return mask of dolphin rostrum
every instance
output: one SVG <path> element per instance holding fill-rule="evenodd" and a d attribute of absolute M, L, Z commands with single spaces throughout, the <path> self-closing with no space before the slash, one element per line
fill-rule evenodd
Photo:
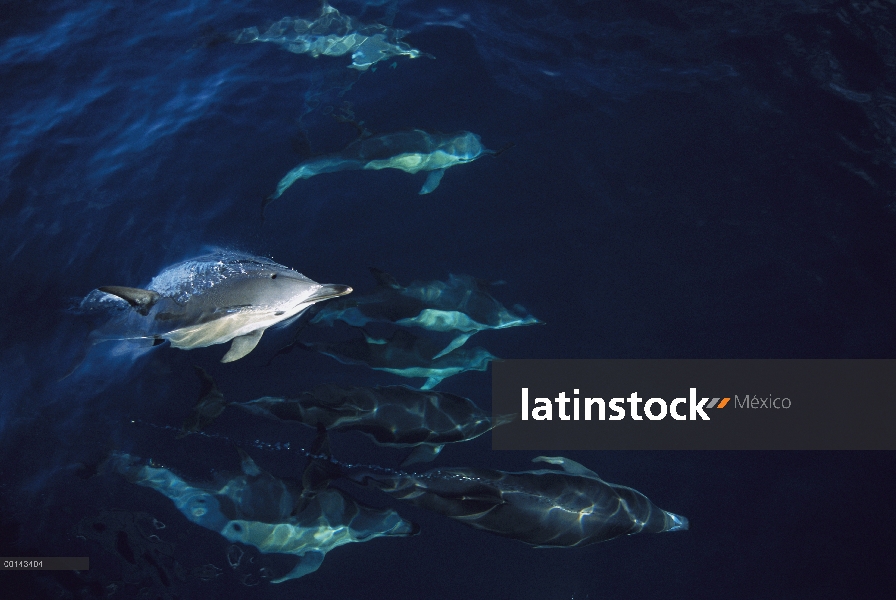
<path fill-rule="evenodd" d="M 547 469 L 512 473 L 484 468 L 453 468 L 432 470 L 422 474 L 403 474 L 369 473 L 347 476 L 358 482 L 371 484 L 394 497 L 458 520 L 470 526 L 540 547 L 577 547 L 643 532 L 654 533 L 689 529 L 687 518 L 659 509 L 643 494 L 628 487 L 606 483 L 592 471 L 570 459 L 540 456 L 533 460 L 558 466 L 563 470 Z"/>
<path fill-rule="evenodd" d="M 414 447 L 412 453 L 402 462 L 402 466 L 432 460 L 446 444 L 471 440 L 500 425 L 510 422 L 516 415 L 505 415 L 493 418 L 469 399 L 449 393 L 417 390 L 406 386 L 378 386 L 374 388 L 324 384 L 296 398 L 264 397 L 247 402 L 232 404 L 255 414 L 284 421 L 292 421 L 316 428 L 322 427 L 328 431 L 359 431 L 371 437 L 380 445 L 398 447 Z"/>
<path fill-rule="evenodd" d="M 188 520 L 221 535 L 229 541 L 253 546 L 263 553 L 293 554 L 301 558 L 293 570 L 271 582 L 279 583 L 306 575 L 317 570 L 328 552 L 341 545 L 387 536 L 409 536 L 418 533 L 418 527 L 390 509 L 375 509 L 359 503 L 345 492 L 334 487 L 327 487 L 310 494 L 295 482 L 278 479 L 261 470 L 245 452 L 240 451 L 243 472 L 222 483 L 190 483 L 166 468 L 152 466 L 129 454 L 113 453 L 105 464 L 104 471 L 119 473 L 135 484 L 153 489 L 168 497 Z"/>
<path fill-rule="evenodd" d="M 312 158 L 302 162 L 285 175 L 278 184 L 276 191 L 265 200 L 263 207 L 280 196 L 298 179 L 306 179 L 319 174 L 350 170 L 378 170 L 388 168 L 399 169 L 412 174 L 424 171 L 430 172 L 419 194 L 428 194 L 437 188 L 446 169 L 456 165 L 471 162 L 484 155 L 496 153 L 483 147 L 479 135 L 464 131 L 452 134 L 428 133 L 418 129 L 366 137 L 353 141 L 341 152 Z"/>
<path fill-rule="evenodd" d="M 268 327 L 289 322 L 314 303 L 350 293 L 353 289 L 346 285 L 320 284 L 291 269 L 265 258 L 229 251 L 219 251 L 170 266 L 154 277 L 146 289 L 115 286 L 100 287 L 85 298 L 81 309 L 115 309 L 119 313 L 105 325 L 91 334 L 90 340 L 93 344 L 114 339 L 169 341 L 174 348 L 191 349 L 234 341 L 221 362 L 231 362 L 241 358 L 253 350 Z"/>
<path fill-rule="evenodd" d="M 375 291 L 367 295 L 337 300 L 319 309 L 309 323 L 333 325 L 337 320 L 359 328 L 371 322 L 383 322 L 405 327 L 419 327 L 430 331 L 455 333 L 456 337 L 434 359 L 448 353 L 464 344 L 471 336 L 480 331 L 530 325 L 543 323 L 518 305 L 509 310 L 491 295 L 490 284 L 466 275 L 450 275 L 448 281 L 414 281 L 406 286 L 400 285 L 391 275 L 377 269 L 370 269 L 379 284 Z"/>
<path fill-rule="evenodd" d="M 324 0 L 319 17 L 311 21 L 299 18 L 286 17 L 272 25 L 263 33 L 255 26 L 238 31 L 231 36 L 235 43 L 271 42 L 292 53 L 309 55 L 313 57 L 351 55 L 352 61 L 350 67 L 364 72 L 378 62 L 394 56 L 406 56 L 413 59 L 421 56 L 434 57 L 423 53 L 400 40 L 407 32 L 376 24 L 365 24 L 350 16 L 344 16 Z"/>
<path fill-rule="evenodd" d="M 469 370 L 486 371 L 489 362 L 497 358 L 481 347 L 469 348 L 459 348 L 446 354 L 440 354 L 441 346 L 430 339 L 416 336 L 408 331 L 400 329 L 393 332 L 388 339 L 376 338 L 364 332 L 364 336 L 341 342 L 320 342 L 302 343 L 303 347 L 328 355 L 345 364 L 365 365 L 372 369 L 385 371 L 400 376 L 409 378 L 424 377 L 428 379 L 420 389 L 428 390 L 434 387 L 443 379 Z"/>

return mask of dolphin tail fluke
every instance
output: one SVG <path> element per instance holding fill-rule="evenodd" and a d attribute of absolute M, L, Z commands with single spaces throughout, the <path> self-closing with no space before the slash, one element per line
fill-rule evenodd
<path fill-rule="evenodd" d="M 281 583 L 293 579 L 299 578 L 318 570 L 324 559 L 326 553 L 315 550 L 304 553 L 295 568 L 285 575 L 276 579 L 272 579 L 270 583 Z"/>
<path fill-rule="evenodd" d="M 276 357 L 280 355 L 284 355 L 290 353 L 293 349 L 297 347 L 301 349 L 310 351 L 311 349 L 299 342 L 299 334 L 308 326 L 308 321 L 304 321 L 299 327 L 297 327 L 292 340 L 289 344 L 280 348 L 263 366 L 267 367 L 271 365 Z"/>
<path fill-rule="evenodd" d="M 201 382 L 199 397 L 190 415 L 183 423 L 180 432 L 176 435 L 178 439 L 199 431 L 214 421 L 224 410 L 231 403 L 225 399 L 223 394 L 217 387 L 211 376 L 204 369 L 194 364 L 194 369 Z"/>
<path fill-rule="evenodd" d="M 262 200 L 260 210 L 260 212 L 262 223 L 265 219 L 265 215 L 266 207 L 278 197 L 278 194 L 274 193 L 269 195 Z"/>
<path fill-rule="evenodd" d="M 487 153 L 493 157 L 498 157 L 504 152 L 510 149 L 516 145 L 511 142 L 500 149 L 496 151 L 487 151 Z"/>
<path fill-rule="evenodd" d="M 683 531 L 689 529 L 689 520 L 685 517 L 666 511 L 662 511 L 665 513 L 667 526 L 663 531 Z"/>
<path fill-rule="evenodd" d="M 508 424 L 512 422 L 517 418 L 517 414 L 513 413 L 508 414 L 499 415 L 492 418 L 492 428 Z"/>
<path fill-rule="evenodd" d="M 302 491 L 293 510 L 293 514 L 299 514 L 311 499 L 320 491 L 327 487 L 332 480 L 341 477 L 342 473 L 337 464 L 332 461 L 328 433 L 322 425 L 318 425 L 316 437 L 310 449 L 311 458 L 302 475 Z"/>
<path fill-rule="evenodd" d="M 439 169 L 430 172 L 424 184 L 419 192 L 420 195 L 428 194 L 435 190 L 439 185 L 442 178 L 445 172 L 445 169 Z"/>

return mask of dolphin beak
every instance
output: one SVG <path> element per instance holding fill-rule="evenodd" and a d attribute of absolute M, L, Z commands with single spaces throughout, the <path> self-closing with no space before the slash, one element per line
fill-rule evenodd
<path fill-rule="evenodd" d="M 350 286 L 337 284 L 325 284 L 308 298 L 308 300 L 315 302 L 321 301 L 346 295 L 352 292 L 354 290 Z"/>

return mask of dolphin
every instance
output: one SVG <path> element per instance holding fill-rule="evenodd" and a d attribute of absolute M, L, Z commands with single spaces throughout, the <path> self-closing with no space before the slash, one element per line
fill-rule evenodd
<path fill-rule="evenodd" d="M 390 274 L 371 268 L 372 272 L 378 283 L 377 290 L 367 295 L 334 301 L 326 305 L 315 314 L 309 323 L 333 325 L 337 320 L 360 328 L 371 322 L 384 322 L 406 327 L 417 327 L 436 332 L 455 332 L 456 336 L 435 358 L 442 356 L 463 345 L 471 336 L 480 331 L 544 323 L 517 305 L 509 310 L 491 295 L 490 284 L 466 275 L 449 275 L 449 281 L 415 281 L 403 287 Z"/>
<path fill-rule="evenodd" d="M 105 471 L 119 473 L 135 484 L 153 489 L 168 497 L 188 520 L 221 535 L 231 542 L 251 545 L 263 553 L 293 554 L 301 558 L 291 572 L 271 581 L 277 583 L 301 577 L 318 569 L 327 553 L 337 547 L 349 543 L 367 541 L 378 537 L 415 535 L 420 529 L 390 509 L 375 509 L 359 503 L 345 492 L 333 486 L 311 493 L 292 482 L 278 479 L 261 470 L 247 454 L 240 449 L 242 472 L 221 484 L 190 483 L 166 468 L 147 465 L 139 458 L 123 453 L 113 453 L 104 466 Z"/>
<path fill-rule="evenodd" d="M 319 174 L 351 170 L 377 170 L 389 168 L 398 169 L 413 174 L 426 170 L 429 174 L 419 193 L 428 194 L 437 188 L 446 169 L 459 164 L 469 163 L 484 155 L 493 155 L 497 153 L 484 148 L 478 135 L 465 131 L 449 134 L 430 133 L 417 129 L 413 130 L 363 137 L 351 143 L 342 152 L 315 157 L 304 161 L 287 173 L 278 184 L 276 191 L 264 201 L 263 207 L 282 195 L 296 180 L 309 178 Z"/>
<path fill-rule="evenodd" d="M 292 53 L 309 55 L 313 57 L 351 55 L 352 61 L 350 68 L 365 71 L 378 62 L 394 56 L 405 56 L 412 59 L 422 56 L 432 57 L 399 40 L 408 32 L 376 24 L 365 24 L 350 16 L 344 16 L 326 2 L 322 2 L 321 13 L 314 20 L 286 17 L 272 25 L 263 33 L 256 26 L 237 31 L 231 35 L 232 40 L 237 43 L 270 42 Z"/>
<path fill-rule="evenodd" d="M 194 369 L 201 381 L 200 395 L 191 413 L 184 421 L 177 437 L 182 438 L 192 433 L 198 432 L 215 420 L 231 402 L 227 401 L 209 374 L 199 366 L 194 365 Z"/>
<path fill-rule="evenodd" d="M 469 399 L 449 393 L 418 390 L 402 385 L 367 387 L 361 387 L 324 384 L 296 398 L 264 397 L 235 405 L 254 414 L 283 421 L 294 421 L 311 427 L 342 431 L 359 431 L 367 435 L 380 445 L 396 447 L 413 447 L 411 454 L 402 462 L 402 466 L 432 460 L 446 444 L 471 440 L 500 425 L 508 423 L 516 417 L 512 414 L 493 418 Z"/>
<path fill-rule="evenodd" d="M 489 362 L 497 358 L 483 348 L 477 347 L 471 349 L 459 348 L 436 358 L 440 350 L 439 345 L 429 339 L 416 336 L 405 330 L 396 330 L 389 339 L 375 338 L 364 332 L 363 337 L 341 342 L 324 342 L 302 343 L 303 347 L 332 357 L 345 364 L 365 365 L 375 370 L 380 370 L 408 378 L 424 377 L 428 380 L 419 389 L 429 390 L 446 378 L 469 370 L 486 371 Z"/>
<path fill-rule="evenodd" d="M 234 341 L 221 362 L 231 362 L 242 358 L 254 349 L 266 329 L 274 325 L 288 324 L 314 303 L 351 293 L 352 287 L 335 284 L 320 284 L 291 269 L 265 258 L 229 251 L 219 251 L 180 262 L 167 268 L 154 278 L 145 289 L 105 285 L 90 293 L 81 304 L 83 310 L 110 309 L 118 312 L 106 325 L 90 334 L 89 341 L 94 344 L 109 340 L 150 340 L 155 344 L 168 340 L 175 348 L 192 349 Z"/>
<path fill-rule="evenodd" d="M 405 474 L 367 473 L 347 476 L 359 483 L 370 484 L 396 498 L 460 521 L 470 526 L 539 547 L 577 547 L 643 532 L 656 533 L 689 529 L 687 518 L 657 508 L 646 496 L 628 487 L 606 483 L 591 470 L 567 458 L 539 456 L 532 461 L 558 466 L 562 470 L 548 469 L 512 473 L 483 468 L 453 468 L 432 470 L 422 474 Z"/>

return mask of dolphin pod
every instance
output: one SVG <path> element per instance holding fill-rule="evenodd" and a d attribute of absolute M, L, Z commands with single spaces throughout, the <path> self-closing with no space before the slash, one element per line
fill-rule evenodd
<path fill-rule="evenodd" d="M 413 174 L 423 171 L 430 172 L 419 193 L 428 194 L 437 188 L 447 168 L 474 161 L 484 155 L 496 153 L 483 147 L 479 135 L 466 131 L 449 134 L 429 133 L 419 129 L 364 137 L 353 142 L 340 152 L 316 157 L 304 161 L 287 173 L 278 184 L 276 191 L 265 200 L 263 207 L 281 196 L 295 181 L 312 177 L 324 173 L 353 170 L 377 170 L 389 168 L 401 170 Z"/>
<path fill-rule="evenodd" d="M 419 475 L 370 473 L 350 477 L 358 482 L 370 484 L 396 498 L 460 521 L 469 526 L 540 547 L 578 547 L 644 532 L 652 533 L 686 530 L 690 526 L 686 518 L 657 508 L 646 496 L 628 487 L 606 483 L 592 471 L 570 459 L 539 456 L 532 461 L 559 466 L 562 470 L 546 469 L 514 473 L 482 468 L 450 468 L 433 470 Z"/>
<path fill-rule="evenodd" d="M 166 468 L 143 464 L 141 460 L 128 454 L 114 452 L 103 466 L 105 470 L 123 475 L 132 483 L 153 489 L 168 497 L 188 520 L 221 535 L 228 540 L 253 546 L 263 553 L 277 553 L 297 555 L 301 559 L 289 573 L 271 581 L 277 583 L 301 577 L 318 569 L 329 551 L 344 544 L 368 541 L 378 537 L 411 536 L 418 532 L 417 526 L 401 517 L 394 510 L 366 507 L 338 488 L 328 487 L 310 494 L 291 482 L 278 479 L 261 470 L 245 452 L 241 451 L 242 473 L 233 477 L 222 485 L 194 483 L 185 480 Z"/>
<path fill-rule="evenodd" d="M 446 378 L 468 370 L 484 371 L 495 357 L 482 348 L 462 347 L 476 332 L 542 323 L 520 307 L 506 308 L 492 296 L 489 285 L 465 275 L 451 275 L 448 281 L 413 282 L 404 287 L 385 272 L 373 270 L 380 286 L 367 296 L 331 302 L 315 315 L 313 324 L 345 323 L 358 328 L 376 322 L 454 335 L 448 345 L 398 329 L 383 339 L 367 333 L 348 341 L 305 343 L 301 346 L 333 357 L 346 364 L 358 364 L 404 377 L 426 379 L 421 391 L 398 385 L 369 388 L 332 384 L 320 386 L 295 398 L 265 397 L 237 404 L 243 410 L 277 420 L 298 422 L 318 429 L 318 442 L 302 482 L 270 476 L 241 450 L 241 473 L 221 476 L 215 483 L 188 481 L 167 468 L 147 463 L 127 453 L 112 453 L 102 468 L 166 496 L 187 519 L 233 542 L 251 545 L 263 553 L 291 554 L 299 558 L 294 568 L 271 582 L 281 583 L 317 571 L 328 552 L 342 545 L 382 537 L 407 537 L 419 529 L 394 510 L 367 507 L 328 481 L 340 477 L 377 488 L 394 499 L 461 521 L 468 526 L 538 547 L 578 547 L 644 532 L 682 531 L 690 526 L 686 518 L 658 508 L 643 494 L 628 487 L 607 483 L 586 467 L 564 457 L 535 457 L 534 462 L 554 466 L 516 473 L 484 468 L 439 468 L 420 473 L 340 464 L 321 451 L 328 430 L 361 431 L 380 445 L 415 448 L 402 465 L 433 459 L 446 444 L 474 439 L 513 417 L 490 417 L 467 398 L 430 390 Z M 218 251 L 167 267 L 144 288 L 105 286 L 92 291 L 82 303 L 82 310 L 113 313 L 108 323 L 91 333 L 88 341 L 133 340 L 156 344 L 167 340 L 175 348 L 190 349 L 233 342 L 221 362 L 233 362 L 251 353 L 268 327 L 289 324 L 313 304 L 349 294 L 353 288 L 336 284 L 321 284 L 269 259 L 231 251 Z M 287 173 L 261 207 L 282 196 L 297 180 L 340 171 L 396 169 L 412 174 L 427 172 L 420 195 L 435 191 L 448 168 L 500 153 L 485 148 L 479 136 L 468 131 L 445 134 L 415 129 L 378 135 L 366 133 L 341 151 L 305 160 Z M 267 42 L 310 57 L 350 55 L 352 68 L 362 72 L 389 58 L 427 56 L 401 40 L 406 32 L 377 24 L 364 24 L 324 3 L 316 19 L 283 18 L 264 31 L 252 26 L 230 36 L 235 43 Z M 199 399 L 178 437 L 202 430 L 231 405 L 205 372 L 196 368 L 203 382 Z"/>
<path fill-rule="evenodd" d="M 118 313 L 106 325 L 90 334 L 89 341 L 94 344 L 108 340 L 151 340 L 155 343 L 166 340 L 174 347 L 188 350 L 233 341 L 221 362 L 231 362 L 242 358 L 254 349 L 266 329 L 274 325 L 288 323 L 314 303 L 351 293 L 352 287 L 335 284 L 320 284 L 291 269 L 265 258 L 229 251 L 219 251 L 170 266 L 154 277 L 146 289 L 116 286 L 99 287 L 82 302 L 82 309 L 117 309 Z"/>
<path fill-rule="evenodd" d="M 400 285 L 391 275 L 377 269 L 370 269 L 378 283 L 377 289 L 369 294 L 335 301 L 323 306 L 309 323 L 333 325 L 337 320 L 359 328 L 371 322 L 389 323 L 406 327 L 418 327 L 431 331 L 457 334 L 447 347 L 433 357 L 438 358 L 463 345 L 471 336 L 480 331 L 544 323 L 518 306 L 508 309 L 491 295 L 491 285 L 468 275 L 450 275 L 448 281 L 414 281 L 406 286 Z"/>
<path fill-rule="evenodd" d="M 394 56 L 406 56 L 413 59 L 422 56 L 432 57 L 399 40 L 408 32 L 376 24 L 365 24 L 350 16 L 343 16 L 338 10 L 323 1 L 320 13 L 314 20 L 286 17 L 272 25 L 263 33 L 256 27 L 251 27 L 235 32 L 231 39 L 237 43 L 269 42 L 275 44 L 292 53 L 309 55 L 313 57 L 351 55 L 352 61 L 350 67 L 364 72 L 378 62 Z"/>
<path fill-rule="evenodd" d="M 290 421 L 329 431 L 359 431 L 371 437 L 376 443 L 386 446 L 415 448 L 403 462 L 402 466 L 432 460 L 446 444 L 471 440 L 500 425 L 510 422 L 516 415 L 504 415 L 494 419 L 468 399 L 449 393 L 417 390 L 406 386 L 378 386 L 373 388 L 328 384 L 319 386 L 295 398 L 263 397 L 248 402 L 232 404 L 255 414 L 283 421 Z"/>
<path fill-rule="evenodd" d="M 406 378 L 427 378 L 420 390 L 430 390 L 446 378 L 467 371 L 486 371 L 489 362 L 497 358 L 482 347 L 460 348 L 443 355 L 441 345 L 427 338 L 419 337 L 403 329 L 398 329 L 388 338 L 376 338 L 363 331 L 363 336 L 340 342 L 322 342 L 302 343 L 303 347 L 332 357 L 344 364 L 365 365 L 372 369 L 384 371 Z"/>

